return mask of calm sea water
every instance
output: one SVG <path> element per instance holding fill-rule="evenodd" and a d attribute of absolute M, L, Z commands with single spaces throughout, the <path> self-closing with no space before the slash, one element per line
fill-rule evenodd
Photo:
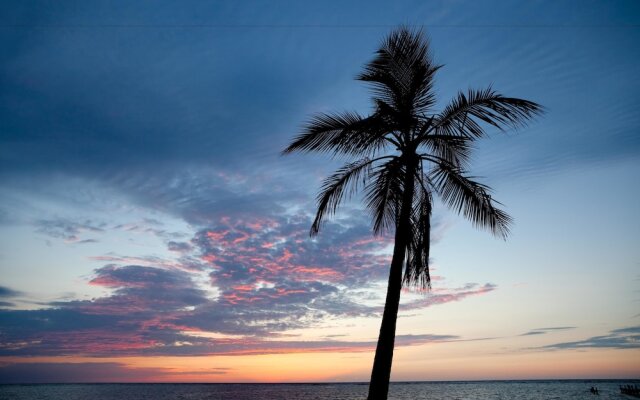
<path fill-rule="evenodd" d="M 317 400 L 366 399 L 368 384 L 326 384 L 72 384 L 0 385 L 0 399 L 23 400 L 50 399 L 73 400 L 177 400 L 182 399 L 187 400 L 258 400 L 262 399 Z M 640 386 L 640 380 L 574 380 L 572 381 L 515 381 L 394 383 L 390 387 L 390 399 L 403 400 L 425 399 L 436 400 L 491 399 L 521 400 L 576 399 L 633 399 L 620 393 L 619 384 L 635 384 Z M 588 391 L 592 385 L 599 389 L 600 395 L 595 397 Z"/>

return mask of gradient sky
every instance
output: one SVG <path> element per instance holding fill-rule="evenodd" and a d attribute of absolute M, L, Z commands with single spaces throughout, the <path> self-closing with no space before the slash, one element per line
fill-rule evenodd
<path fill-rule="evenodd" d="M 95 381 L 368 381 L 382 309 L 391 244 L 389 237 L 372 238 L 368 219 L 355 198 L 314 240 L 307 236 L 321 179 L 343 162 L 312 155 L 279 156 L 280 151 L 314 112 L 352 110 L 367 113 L 371 108 L 366 87 L 353 79 L 387 33 L 400 24 L 426 27 L 437 63 L 445 64 L 436 77 L 440 108 L 461 89 L 492 87 L 503 94 L 540 102 L 548 111 L 522 131 L 496 135 L 478 144 L 472 171 L 490 185 L 516 222 L 508 242 L 496 240 L 440 206 L 435 213 L 432 292 L 403 294 L 392 380 L 636 377 L 640 376 L 640 186 L 640 4 L 636 1 L 362 1 L 275 1 L 147 2 L 2 2 L 0 11 L 0 382 Z"/>

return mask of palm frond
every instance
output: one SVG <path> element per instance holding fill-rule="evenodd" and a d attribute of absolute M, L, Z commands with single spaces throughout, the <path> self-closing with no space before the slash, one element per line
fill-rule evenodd
<path fill-rule="evenodd" d="M 365 66 L 364 72 L 357 76 L 357 79 L 370 83 L 374 92 L 374 96 L 399 110 L 409 111 L 409 113 L 427 111 L 435 102 L 435 96 L 433 92 L 433 78 L 438 67 L 433 62 L 429 47 L 429 42 L 421 31 L 412 31 L 406 28 L 400 28 L 387 37 L 376 53 L 376 57 Z"/>
<path fill-rule="evenodd" d="M 466 96 L 462 91 L 452 101 L 436 118 L 434 125 L 436 134 L 461 136 L 472 138 L 479 138 L 486 135 L 484 130 L 480 124 L 485 123 L 502 130 L 524 126 L 529 120 L 543 112 L 543 107 L 534 102 L 517 98 L 505 97 L 494 91 L 490 87 L 484 90 L 469 90 Z"/>
<path fill-rule="evenodd" d="M 375 114 L 368 117 L 363 117 L 353 111 L 339 114 L 319 114 L 313 117 L 303 129 L 303 133 L 297 136 L 282 153 L 287 154 L 297 151 L 306 152 L 331 152 L 340 154 L 359 155 L 370 155 L 381 149 L 385 144 L 384 136 L 387 132 L 385 120 L 379 115 Z"/>
<path fill-rule="evenodd" d="M 486 229 L 496 236 L 505 239 L 509 232 L 509 226 L 512 221 L 511 217 L 503 211 L 497 208 L 493 202 L 500 204 L 491 198 L 488 187 L 472 180 L 464 175 L 463 171 L 451 165 L 440 164 L 429 173 L 429 178 L 445 203 L 453 210 L 470 220 L 474 226 Z"/>
<path fill-rule="evenodd" d="M 315 218 L 310 231 L 310 236 L 315 236 L 319 231 L 326 214 L 334 214 L 345 196 L 351 196 L 358 188 L 361 184 L 365 184 L 367 179 L 370 174 L 371 165 L 375 160 L 365 158 L 352 163 L 349 163 L 337 170 L 337 172 L 325 179 L 317 198 L 318 207 Z"/>
<path fill-rule="evenodd" d="M 391 228 L 395 228 L 403 190 L 403 171 L 402 164 L 398 158 L 392 158 L 391 160 L 377 167 L 371 174 L 371 180 L 365 189 L 365 198 L 366 206 L 372 215 L 373 219 L 373 228 L 374 234 L 378 235 Z"/>
<path fill-rule="evenodd" d="M 420 145 L 424 147 L 428 152 L 436 157 L 460 168 L 464 169 L 468 166 L 473 148 L 472 143 L 472 139 L 463 136 L 459 136 L 435 134 L 429 134 L 423 136 L 420 140 Z"/>
<path fill-rule="evenodd" d="M 412 287 L 421 290 L 426 290 L 431 288 L 431 281 L 429 265 L 430 245 L 430 232 L 431 228 L 430 221 L 433 201 L 431 193 L 427 189 L 423 182 L 420 182 L 418 199 L 414 207 L 414 211 L 412 217 L 412 224 L 411 239 L 408 244 L 407 249 L 407 256 L 403 278 L 403 285 L 406 287 Z"/>

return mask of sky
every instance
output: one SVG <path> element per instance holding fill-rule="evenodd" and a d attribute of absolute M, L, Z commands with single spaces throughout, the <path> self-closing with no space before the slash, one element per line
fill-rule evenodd
<path fill-rule="evenodd" d="M 350 110 L 366 114 L 372 110 L 367 87 L 354 79 L 388 33 L 402 24 L 425 30 L 438 64 L 435 89 L 440 110 L 461 90 L 487 88 L 542 104 L 547 112 L 519 131 L 495 132 L 476 146 L 471 172 L 489 186 L 516 222 L 507 241 L 495 239 L 438 203 L 432 231 L 432 291 L 402 293 L 392 380 L 449 380 L 575 378 L 637 378 L 640 374 L 640 219 L 638 210 L 640 163 L 640 3 L 633 1 L 337 1 L 307 2 L 277 0 L 196 2 L 6 1 L 0 7 L 0 382 L 267 382 L 368 381 L 384 300 L 392 237 L 373 237 L 370 222 L 356 195 L 314 239 L 308 236 L 321 180 L 346 161 L 321 155 L 279 155 L 314 113 Z"/>

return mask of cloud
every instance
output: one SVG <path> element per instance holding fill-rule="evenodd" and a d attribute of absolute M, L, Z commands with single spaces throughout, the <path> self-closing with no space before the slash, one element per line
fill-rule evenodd
<path fill-rule="evenodd" d="M 45 363 L 22 362 L 18 363 L 11 363 L 0 366 L 0 383 L 4 384 L 27 383 L 95 383 L 128 382 L 160 381 L 180 375 L 222 375 L 229 371 L 225 368 L 214 368 L 204 371 L 178 371 L 168 368 L 134 368 L 122 363 L 112 362 L 85 362 L 71 363 L 59 362 Z"/>
<path fill-rule="evenodd" d="M 96 223 L 90 220 L 79 222 L 61 218 L 56 219 L 42 220 L 35 221 L 34 225 L 37 227 L 37 232 L 41 233 L 53 238 L 63 239 L 69 243 L 94 243 L 98 241 L 90 238 L 88 239 L 81 239 L 79 235 L 87 233 L 101 233 L 105 231 L 106 223 Z"/>
<path fill-rule="evenodd" d="M 497 289 L 497 285 L 490 283 L 482 285 L 475 283 L 470 283 L 458 288 L 433 288 L 430 292 L 426 293 L 423 298 L 417 299 L 404 304 L 402 309 L 407 310 L 423 308 L 446 303 L 460 301 L 468 297 L 486 294 L 491 292 Z"/>
<path fill-rule="evenodd" d="M 52 238 L 64 240 L 66 243 L 75 244 L 98 243 L 98 240 L 94 238 L 82 238 L 88 234 L 100 234 L 110 231 L 123 231 L 129 233 L 133 233 L 150 234 L 166 240 L 171 240 L 183 238 L 183 233 L 163 229 L 163 224 L 159 221 L 148 219 L 131 223 L 123 224 L 109 224 L 105 222 L 98 222 L 90 219 L 72 218 L 63 218 L 57 217 L 55 218 L 36 220 L 33 224 L 36 228 L 36 232 L 40 233 Z M 183 246 L 188 244 L 184 242 Z M 170 242 L 176 244 L 178 242 Z"/>
<path fill-rule="evenodd" d="M 9 288 L 8 287 L 0 286 L 0 299 L 9 299 L 23 295 L 23 293 Z M 8 308 L 13 307 L 16 305 L 12 302 L 3 300 L 0 300 L 0 307 L 3 308 Z"/>
<path fill-rule="evenodd" d="M 128 38 L 124 43 L 105 32 L 96 32 L 93 37 L 28 30 L 17 36 L 7 31 L 0 38 L 2 59 L 7 61 L 0 66 L 0 83 L 3 89 L 0 99 L 0 120 L 5 121 L 0 170 L 16 173 L 65 173 L 99 179 L 133 171 L 145 170 L 149 176 L 162 176 L 161 169 L 170 170 L 177 165 L 222 165 L 246 163 L 238 155 L 264 153 L 265 146 L 276 156 L 281 145 L 272 137 L 287 136 L 295 127 L 295 122 L 283 117 L 301 108 L 301 102 L 309 93 L 302 88 L 318 85 L 319 77 L 328 83 L 336 78 L 332 71 L 326 71 L 311 81 L 305 78 L 305 69 L 291 67 L 296 64 L 314 64 L 306 57 L 273 58 L 270 52 L 256 52 L 255 41 L 238 41 L 234 32 L 222 32 L 215 39 L 188 29 L 169 39 L 161 31 L 151 30 L 142 35 L 121 31 Z M 94 7 L 82 5 L 77 11 L 59 7 L 54 11 L 28 8 L 9 17 L 12 23 L 33 25 L 67 21 L 76 13 L 95 13 Z M 247 32 L 263 42 L 263 46 L 278 48 L 281 44 L 279 35 L 268 36 Z M 161 18 L 191 17 L 175 7 L 160 7 Z M 131 6 L 127 10 L 144 20 L 147 16 L 143 7 Z M 215 19 L 224 11 L 203 9 L 198 12 Z M 114 18 L 121 19 L 119 12 L 103 11 Z M 260 67 L 274 64 L 275 69 Z"/>
<path fill-rule="evenodd" d="M 309 328 L 321 325 L 327 318 L 378 317 L 382 311 L 379 283 L 385 280 L 389 261 L 389 238 L 371 236 L 365 215 L 354 211 L 348 218 L 339 218 L 326 224 L 324 235 L 312 240 L 307 236 L 311 216 L 298 213 L 253 217 L 223 216 L 195 233 L 192 239 L 182 246 L 174 259 L 163 259 L 155 256 L 127 257 L 112 253 L 92 259 L 109 263 L 95 270 L 88 283 L 106 289 L 108 294 L 89 300 L 70 300 L 51 302 L 47 308 L 36 310 L 0 310 L 0 355 L 184 355 L 265 353 L 303 351 L 355 351 L 369 347 L 371 343 L 329 340 L 316 342 L 282 340 L 287 330 Z M 495 285 L 469 284 L 459 288 L 438 287 L 423 298 L 402 305 L 402 310 L 415 309 L 456 301 L 495 290 Z M 416 336 L 398 340 L 407 345 L 425 340 L 436 341 L 453 337 Z M 175 242 L 167 241 L 168 248 L 175 247 Z"/>
<path fill-rule="evenodd" d="M 172 251 L 180 253 L 184 252 L 188 252 L 192 250 L 192 246 L 188 243 L 187 242 L 183 242 L 169 241 L 167 244 L 169 250 Z"/>
<path fill-rule="evenodd" d="M 616 329 L 611 332 L 614 334 L 640 334 L 640 326 L 635 326 L 637 327 L 632 327 L 622 328 Z"/>
<path fill-rule="evenodd" d="M 4 286 L 0 286 L 0 298 L 10 298 L 20 296 L 24 293 L 9 288 Z"/>
<path fill-rule="evenodd" d="M 601 336 L 595 336 L 584 340 L 552 344 L 541 347 L 541 349 L 555 349 L 559 350 L 564 349 L 577 349 L 600 348 L 623 349 L 633 349 L 640 348 L 640 326 L 631 327 L 616 329 L 609 332 L 609 334 Z"/>
<path fill-rule="evenodd" d="M 143 220 L 131 223 L 121 224 L 115 225 L 109 229 L 142 234 L 150 234 L 165 240 L 172 240 L 184 238 L 184 233 L 180 232 L 172 231 L 165 229 L 164 224 L 161 222 L 154 219 L 144 218 Z"/>
<path fill-rule="evenodd" d="M 215 368 L 193 371 L 175 370 L 171 368 L 136 368 L 115 362 L 82 362 L 78 363 L 58 362 L 24 362 L 14 363 L 10 362 L 0 366 L 0 383 L 68 383 L 165 381 L 179 380 L 183 376 L 209 376 L 226 374 L 231 370 L 227 368 Z M 262 340 L 246 338 L 240 339 L 207 339 L 191 337 L 191 341 L 175 344 L 175 348 L 183 348 L 183 352 L 176 354 L 161 351 L 151 354 L 158 355 L 164 354 L 183 355 L 221 355 L 234 356 L 291 353 L 305 353 L 328 352 L 348 353 L 371 352 L 376 346 L 376 341 L 339 341 L 335 340 L 305 341 Z M 459 336 L 423 334 L 419 335 L 396 335 L 396 347 L 414 346 L 455 341 L 459 340 Z"/>
<path fill-rule="evenodd" d="M 352 106 L 348 100 L 362 87 L 351 79 L 375 47 L 375 38 L 384 35 L 389 28 L 382 27 L 365 35 L 346 35 L 342 30 L 327 30 L 323 36 L 305 35 L 284 40 L 281 30 L 244 30 L 240 36 L 233 30 L 222 30 L 212 37 L 197 29 L 186 29 L 167 38 L 163 30 L 149 29 L 142 35 L 132 30 L 122 30 L 115 36 L 104 30 L 95 30 L 91 36 L 47 30 L 3 31 L 0 76 L 3 91 L 0 97 L 0 120 L 6 121 L 2 147 L 7 149 L 0 161 L 0 170 L 15 172 L 22 169 L 30 171 L 65 172 L 97 178 L 143 168 L 151 175 L 157 174 L 159 159 L 167 166 L 190 163 L 200 166 L 251 163 L 252 168 L 264 161 L 264 148 L 275 155 L 285 138 L 295 133 L 296 123 L 318 104 L 334 104 L 339 109 Z M 521 170 L 556 162 L 570 163 L 573 158 L 588 159 L 639 154 L 640 144 L 634 134 L 638 118 L 634 92 L 621 90 L 609 79 L 600 109 L 606 117 L 564 118 L 561 111 L 535 134 L 525 138 L 517 151 L 496 151 L 516 155 L 503 170 L 511 170 L 514 164 Z M 92 4 L 79 7 L 40 10 L 36 7 L 13 6 L 5 13 L 10 24 L 43 25 L 64 21 L 76 21 L 97 12 Z M 567 84 L 562 74 L 540 75 L 540 62 L 525 64 L 528 88 L 548 107 L 561 109 L 569 92 L 556 92 Z M 126 11 L 128 16 L 151 26 L 158 21 L 181 19 L 192 22 L 194 17 L 173 6 L 158 7 L 152 22 L 142 6 L 131 5 Z M 214 10 L 202 8 L 196 13 L 204 20 L 233 21 L 248 17 L 233 7 Z M 495 59 L 511 59 L 492 46 L 479 57 L 478 78 L 485 80 L 487 71 L 495 71 Z M 555 57 L 548 70 L 572 70 L 576 67 L 568 57 Z M 618 76 L 627 76 L 631 88 L 637 82 L 630 63 L 621 59 Z M 302 20 L 304 11 L 292 9 L 275 18 L 281 22 Z M 99 9 L 105 20 L 123 20 L 122 10 Z M 562 144 L 551 150 L 544 144 L 559 131 L 565 132 Z M 580 110 L 594 109 L 589 96 L 580 96 Z M 595 64 L 582 74 L 597 76 L 605 64 Z M 317 19 L 326 20 L 332 17 L 331 11 L 317 9 Z M 355 6 L 345 7 L 345 15 L 361 16 L 361 11 Z M 401 7 L 390 13 L 401 21 L 408 10 Z M 517 81 L 521 76 L 508 74 L 501 79 Z M 270 15 L 269 10 L 255 11 L 261 18 Z M 445 56 L 455 60 L 459 56 L 450 52 Z M 356 98 L 363 102 L 366 96 L 362 91 Z M 328 56 L 345 62 L 327 62 Z M 551 157 L 547 162 L 540 162 L 541 157 Z M 613 96 L 620 102 L 605 101 Z M 488 62 L 493 68 L 481 68 Z"/>
<path fill-rule="evenodd" d="M 93 299 L 50 302 L 47 309 L 0 312 L 0 320 L 6 328 L 0 335 L 0 355 L 140 355 L 237 354 L 249 351 L 268 352 L 313 350 L 324 351 L 362 346 L 351 343 L 275 343 L 287 330 L 313 328 L 327 320 L 354 317 L 380 317 L 382 306 L 379 283 L 387 278 L 392 241 L 391 237 L 372 237 L 368 214 L 349 204 L 332 220 L 327 222 L 320 237 L 309 239 L 312 216 L 302 210 L 310 209 L 308 193 L 299 192 L 297 181 L 277 182 L 265 172 L 246 174 L 220 169 L 179 168 L 160 174 L 148 174 L 135 170 L 112 174 L 106 179 L 109 186 L 119 188 L 124 204 L 136 204 L 147 210 L 179 217 L 195 230 L 190 237 L 172 232 L 161 221 L 144 219 L 131 223 L 100 223 L 92 219 L 48 218 L 39 220 L 36 225 L 42 234 L 79 243 L 85 234 L 115 230 L 153 235 L 163 240 L 171 255 L 164 257 L 153 255 L 126 255 L 110 252 L 89 258 L 107 264 L 95 270 L 88 284 L 104 288 L 108 294 Z M 424 298 L 403 304 L 402 309 L 416 309 L 463 299 L 492 291 L 496 285 L 470 284 L 460 288 L 436 288 Z M 447 227 L 436 218 L 433 231 L 441 232 Z"/>
<path fill-rule="evenodd" d="M 521 336 L 525 336 L 540 335 L 549 333 L 557 331 L 561 331 L 574 329 L 577 327 L 567 326 L 563 326 L 559 327 L 555 327 L 537 328 L 529 331 L 520 335 Z"/>
<path fill-rule="evenodd" d="M 299 184 L 302 180 L 299 176 L 285 186 L 285 177 L 278 173 L 266 174 L 260 170 L 245 174 L 233 171 L 234 177 L 228 177 L 233 173 L 222 167 L 213 169 L 209 168 L 194 169 L 190 168 L 178 168 L 158 175 L 141 172 L 137 173 L 125 172 L 110 179 L 106 184 L 117 188 L 119 192 L 126 194 L 127 200 L 150 209 L 178 217 L 197 227 L 201 227 L 217 223 L 222 217 L 241 218 L 248 220 L 255 218 L 265 218 L 286 213 L 290 204 L 300 205 L 309 201 L 309 194 L 298 192 L 307 185 Z"/>
<path fill-rule="evenodd" d="M 203 304 L 208 301 L 205 290 L 196 288 L 189 275 L 179 270 L 175 270 L 131 265 L 120 267 L 113 265 L 108 265 L 95 270 L 96 276 L 88 283 L 92 285 L 115 289 L 114 293 L 110 296 L 97 299 L 90 302 L 74 301 L 62 303 L 52 303 L 52 305 L 59 305 L 69 309 L 84 310 L 93 314 L 113 314 L 117 315 L 135 312 L 148 312 L 165 313 L 181 310 L 185 307 Z"/>

